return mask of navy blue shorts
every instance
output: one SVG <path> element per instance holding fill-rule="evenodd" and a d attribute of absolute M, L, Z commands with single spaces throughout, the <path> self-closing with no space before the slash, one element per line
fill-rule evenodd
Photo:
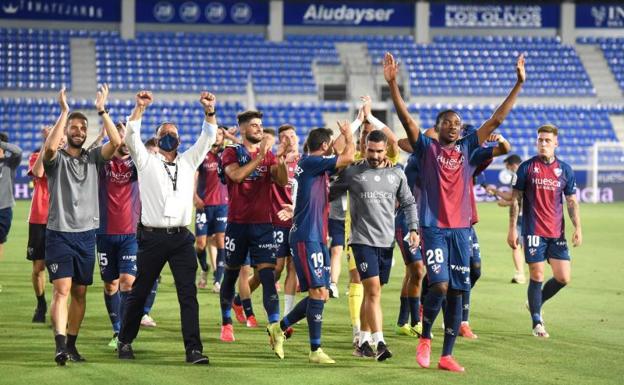
<path fill-rule="evenodd" d="M 392 266 L 393 248 L 374 247 L 366 245 L 356 244 L 351 244 L 350 246 L 353 252 L 358 272 L 361 280 L 378 276 L 382 286 L 388 282 Z"/>
<path fill-rule="evenodd" d="M 546 261 L 547 259 L 570 260 L 571 258 L 569 254 L 568 246 L 565 237 L 558 238 L 560 239 L 543 237 L 536 235 L 526 235 L 522 237 L 524 242 L 524 250 L 526 263 L 533 263 Z"/>
<path fill-rule="evenodd" d="M 297 241 L 291 244 L 293 260 L 299 283 L 300 289 L 303 293 L 311 288 L 328 287 L 330 278 L 330 257 L 328 248 L 324 243 L 314 242 Z"/>
<path fill-rule="evenodd" d="M 413 253 L 410 248 L 409 242 L 404 239 L 408 234 L 407 226 L 395 226 L 395 240 L 401 252 L 405 266 L 418 261 L 422 261 L 422 254 L 420 245 Z"/>
<path fill-rule="evenodd" d="M 287 257 L 291 256 L 291 251 L 289 241 L 290 227 L 286 227 L 274 226 L 274 237 L 276 245 L 276 257 L 279 258 Z"/>
<path fill-rule="evenodd" d="M 203 210 L 196 210 L 195 232 L 195 236 L 210 236 L 217 233 L 221 233 L 225 232 L 227 221 L 227 205 L 217 205 L 213 206 L 205 206 Z"/>
<path fill-rule="evenodd" d="M 95 262 L 95 255 L 96 241 L 95 230 L 91 230 L 82 232 L 61 232 L 47 229 L 45 243 L 46 247 L 45 260 L 48 271 L 50 282 L 63 278 L 71 277 L 73 282 L 80 285 L 91 285 L 93 281 L 93 273 Z"/>
<path fill-rule="evenodd" d="M 248 253 L 250 257 L 250 265 L 254 267 L 263 263 L 276 264 L 276 257 L 275 253 L 276 249 L 272 224 L 250 224 L 228 223 L 225 232 L 225 247 L 226 253 L 225 262 L 228 267 L 238 267 L 244 264 Z"/>
<path fill-rule="evenodd" d="M 119 278 L 119 274 L 129 274 L 135 277 L 137 271 L 136 258 L 138 246 L 135 234 L 118 235 L 97 234 L 97 252 L 98 262 L 100 269 L 100 274 L 103 281 L 107 282 L 111 282 Z"/>
<path fill-rule="evenodd" d="M 478 238 L 473 225 L 471 228 L 471 233 L 470 238 L 472 250 L 471 248 L 470 263 L 471 266 L 475 264 L 481 264 L 481 259 L 480 248 Z"/>
<path fill-rule="evenodd" d="M 11 226 L 12 218 L 12 207 L 8 207 L 0 210 L 0 245 L 6 242 Z"/>
<path fill-rule="evenodd" d="M 345 220 L 338 220 L 329 218 L 328 223 L 328 233 L 331 239 L 330 247 L 340 246 L 345 247 Z"/>
<path fill-rule="evenodd" d="M 27 254 L 26 258 L 29 260 L 45 260 L 45 244 L 46 224 L 37 224 L 29 223 L 29 229 L 27 249 Z"/>
<path fill-rule="evenodd" d="M 471 287 L 470 270 L 471 243 L 470 238 L 470 228 L 461 228 L 455 229 L 431 227 L 423 227 L 421 232 L 423 256 L 427 269 L 428 280 L 430 285 L 441 282 L 449 282 L 449 288 L 462 291 L 469 291 Z"/>

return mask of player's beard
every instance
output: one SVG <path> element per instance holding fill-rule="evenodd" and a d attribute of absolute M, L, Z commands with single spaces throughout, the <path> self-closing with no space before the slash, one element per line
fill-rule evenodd
<path fill-rule="evenodd" d="M 86 137 L 81 139 L 79 138 L 75 139 L 78 141 L 76 142 L 75 142 L 73 137 L 68 136 L 66 141 L 67 145 L 73 148 L 82 148 L 86 140 Z"/>
<path fill-rule="evenodd" d="M 261 142 L 262 141 L 262 137 L 258 138 L 254 136 L 247 134 L 245 136 L 247 140 L 248 141 L 253 144 L 257 144 Z"/>

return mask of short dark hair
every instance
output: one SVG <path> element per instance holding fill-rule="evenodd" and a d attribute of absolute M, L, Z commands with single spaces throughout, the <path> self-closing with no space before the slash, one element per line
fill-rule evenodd
<path fill-rule="evenodd" d="M 374 142 L 377 143 L 382 142 L 385 144 L 387 144 L 388 139 L 385 133 L 381 130 L 373 130 L 367 135 L 366 139 L 366 143 L 370 142 Z"/>
<path fill-rule="evenodd" d="M 276 136 L 276 132 L 275 129 L 271 128 L 263 128 L 263 133 L 272 135 L 274 137 Z"/>
<path fill-rule="evenodd" d="M 163 122 L 157 126 L 155 131 L 155 135 L 157 135 L 159 131 L 164 125 L 168 124 L 172 125 L 176 127 L 176 129 L 178 128 L 176 123 L 170 121 L 166 121 L 164 122 Z"/>
<path fill-rule="evenodd" d="M 155 137 L 152 137 L 146 141 L 144 145 L 147 147 L 149 146 L 154 147 L 158 147 L 158 145 L 157 141 Z"/>
<path fill-rule="evenodd" d="M 9 141 L 9 137 L 7 133 L 5 132 L 0 132 L 0 141 L 4 142 L 8 142 Z"/>
<path fill-rule="evenodd" d="M 540 133 L 551 133 L 555 136 L 558 136 L 558 129 L 555 125 L 551 124 L 545 124 L 538 128 L 537 132 Z"/>
<path fill-rule="evenodd" d="M 290 130 L 292 130 L 296 132 L 296 130 L 294 126 L 289 124 L 282 124 L 278 129 L 278 134 L 280 134 L 285 131 Z"/>
<path fill-rule="evenodd" d="M 255 118 L 261 119 L 264 116 L 261 112 L 253 110 L 248 110 L 243 112 L 242 112 L 237 115 L 237 121 L 239 125 L 246 123 Z"/>
<path fill-rule="evenodd" d="M 437 129 L 440 122 L 445 115 L 449 113 L 453 113 L 457 115 L 460 119 L 461 121 L 461 115 L 456 111 L 451 109 L 447 109 L 442 111 L 437 114 L 435 124 L 435 128 Z"/>
<path fill-rule="evenodd" d="M 511 165 L 521 164 L 522 162 L 522 160 L 519 155 L 513 154 L 504 159 L 504 163 Z"/>
<path fill-rule="evenodd" d="M 75 112 L 70 113 L 67 119 L 68 124 L 72 119 L 81 119 L 85 121 L 88 126 L 88 118 L 82 113 L 77 111 Z"/>
<path fill-rule="evenodd" d="M 306 140 L 307 145 L 309 152 L 313 152 L 319 150 L 323 143 L 327 143 L 331 142 L 331 137 L 333 133 L 332 129 L 324 128 L 315 128 L 309 132 L 308 136 Z"/>
<path fill-rule="evenodd" d="M 223 129 L 221 130 L 228 131 L 229 129 L 230 128 L 224 125 L 220 125 L 219 124 L 218 129 Z"/>

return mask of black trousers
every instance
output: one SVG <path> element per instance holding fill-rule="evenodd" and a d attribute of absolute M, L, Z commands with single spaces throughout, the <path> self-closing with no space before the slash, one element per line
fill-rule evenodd
<path fill-rule="evenodd" d="M 166 262 L 168 262 L 175 281 L 180 310 L 183 337 L 185 349 L 187 353 L 193 350 L 203 351 L 200 335 L 199 322 L 199 310 L 195 280 L 197 268 L 196 253 L 194 246 L 194 235 L 186 229 L 178 233 L 170 234 L 146 231 L 139 226 L 137 233 L 138 248 L 137 259 L 137 274 L 132 289 L 127 298 L 125 312 L 118 338 L 122 343 L 131 343 L 136 337 L 138 333 L 146 299 L 155 281 L 161 272 Z"/>

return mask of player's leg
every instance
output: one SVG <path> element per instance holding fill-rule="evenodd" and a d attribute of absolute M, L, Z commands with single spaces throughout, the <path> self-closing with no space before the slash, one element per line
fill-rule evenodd
<path fill-rule="evenodd" d="M 225 235 L 224 231 L 221 231 L 214 234 L 214 241 L 216 252 L 216 266 L 214 270 L 213 283 L 213 291 L 218 292 L 220 288 L 221 282 L 223 278 L 225 261 Z"/>
<path fill-rule="evenodd" d="M 69 308 L 68 319 L 67 348 L 69 355 L 69 359 L 76 362 L 84 361 L 84 359 L 78 352 L 75 344 L 86 310 L 86 301 L 87 287 L 93 283 L 93 273 L 96 257 L 95 253 L 96 247 L 96 238 L 95 231 L 89 231 L 70 234 L 73 239 L 72 245 L 78 254 L 73 260 L 74 266 L 74 272 L 71 290 L 71 300 Z"/>
<path fill-rule="evenodd" d="M 518 242 L 519 247 L 512 249 L 512 257 L 514 265 L 515 271 L 514 275 L 510 283 L 515 283 L 522 284 L 526 283 L 524 268 L 524 256 L 522 250 L 524 237 L 522 235 L 522 226 L 521 222 L 523 217 L 519 217 L 517 226 Z"/>
<path fill-rule="evenodd" d="M 411 319 L 410 328 L 414 336 L 419 336 L 422 334 L 422 326 L 420 314 L 421 302 L 422 284 L 425 273 L 425 267 L 421 257 L 417 257 L 419 258 L 407 265 L 407 270 L 409 278 L 407 288 L 407 295 L 410 317 Z M 420 255 L 419 250 L 416 254 Z"/>
<path fill-rule="evenodd" d="M 447 263 L 449 274 L 448 289 L 446 297 L 446 307 L 444 315 L 445 330 L 442 353 L 438 366 L 439 369 L 457 372 L 463 372 L 464 368 L 456 362 L 452 355 L 452 353 L 459 330 L 462 317 L 462 293 L 470 290 L 470 260 L 472 252 L 471 233 L 470 229 L 445 229 L 448 241 L 448 256 Z"/>
<path fill-rule="evenodd" d="M 360 345 L 361 318 L 361 309 L 363 301 L 363 288 L 357 268 L 351 247 L 347 247 L 347 255 L 350 281 L 349 285 L 348 302 L 349 311 L 351 322 L 353 343 L 355 349 Z"/>
<path fill-rule="evenodd" d="M 308 254 L 308 268 L 314 268 L 312 283 L 313 287 L 309 289 L 309 298 L 306 311 L 306 316 L 308 324 L 310 344 L 310 348 L 309 361 L 312 363 L 325 364 L 332 364 L 336 362 L 321 350 L 321 341 L 324 305 L 329 297 L 329 293 L 327 289 L 329 282 L 329 269 L 331 262 L 329 251 L 324 244 L 319 244 L 315 252 Z"/>
<path fill-rule="evenodd" d="M 528 303 L 528 307 L 531 315 L 533 332 L 533 336 L 545 338 L 549 336 L 545 329 L 541 314 L 541 310 L 543 301 L 542 296 L 542 288 L 544 280 L 544 276 L 545 262 L 547 254 L 547 244 L 546 239 L 536 235 L 525 235 L 524 238 L 525 241 L 524 246 L 525 259 L 529 266 L 529 271 L 530 279 L 527 291 Z"/>
<path fill-rule="evenodd" d="M 117 236 L 120 243 L 118 250 L 118 255 L 121 257 L 118 259 L 119 269 L 119 291 L 121 300 L 119 313 L 122 320 L 125 315 L 126 301 L 135 280 L 137 268 L 136 264 L 137 244 L 136 237 L 133 233 L 129 235 L 125 235 Z"/>
<path fill-rule="evenodd" d="M 248 319 L 252 316 L 255 321 L 255 315 L 253 308 L 251 297 L 251 292 L 250 281 L 253 276 L 252 269 L 250 265 L 250 257 L 247 256 L 241 268 L 238 283 L 238 294 L 235 295 L 232 306 L 233 309 L 238 322 L 246 324 Z"/>
<path fill-rule="evenodd" d="M 197 210 L 195 224 L 195 248 L 197 257 L 201 270 L 201 274 L 198 283 L 198 287 L 201 289 L 205 289 L 207 284 L 207 275 L 208 271 L 207 254 L 206 248 L 207 244 L 207 237 L 209 229 L 210 216 L 212 212 L 209 205 L 200 210 Z"/>
<path fill-rule="evenodd" d="M 215 233 L 213 238 L 215 249 L 215 266 L 213 278 L 213 292 L 218 293 L 220 289 L 221 283 L 223 278 L 225 262 L 225 233 L 227 221 L 227 205 L 217 206 L 216 213 L 216 220 L 213 229 Z"/>
<path fill-rule="evenodd" d="M 47 310 L 47 305 L 45 295 L 45 263 L 43 259 L 32 260 L 32 274 L 31 276 L 33 287 L 37 301 L 37 305 L 31 322 L 38 323 L 44 323 Z"/>
<path fill-rule="evenodd" d="M 31 322 L 40 323 L 44 323 L 47 310 L 47 305 L 45 297 L 45 238 L 46 224 L 35 224 L 29 223 L 29 233 L 27 251 L 27 259 L 32 261 L 32 268 L 31 279 L 34 291 L 37 301 L 37 305 Z"/>
<path fill-rule="evenodd" d="M 549 244 L 547 249 L 547 253 L 553 274 L 553 277 L 545 283 L 542 292 L 542 305 L 544 303 L 555 295 L 571 281 L 571 268 L 570 257 L 568 252 L 567 243 L 564 238 L 556 240 L 554 239 L 549 239 Z"/>
<path fill-rule="evenodd" d="M 120 331 L 122 318 L 120 314 L 121 298 L 119 291 L 119 262 L 116 251 L 112 242 L 114 237 L 103 234 L 98 234 L 96 238 L 97 250 L 97 259 L 101 278 L 104 283 L 103 288 L 104 301 L 113 331 L 113 336 L 109 344 L 111 348 L 117 348 L 117 337 Z"/>
<path fill-rule="evenodd" d="M 143 315 L 141 319 L 140 326 L 147 327 L 155 327 L 158 325 L 150 314 L 154 304 L 158 288 L 159 282 L 158 278 L 154 282 L 152 287 L 146 298 L 143 308 Z"/>
<path fill-rule="evenodd" d="M 471 283 L 470 290 L 462 292 L 462 318 L 459 331 L 459 335 L 469 339 L 477 339 L 478 337 L 472 330 L 469 323 L 469 317 L 471 302 L 471 296 L 472 290 L 481 275 L 481 259 L 479 242 L 474 227 L 471 227 L 471 243 L 470 266 L 470 281 Z"/>
<path fill-rule="evenodd" d="M 56 273 L 60 271 L 58 263 L 50 263 L 48 267 L 53 286 L 53 295 L 50 307 L 50 314 L 56 346 L 55 361 L 60 365 L 64 365 L 68 359 L 67 348 L 67 333 L 68 311 L 68 302 L 72 284 L 72 280 L 71 276 L 67 277 L 55 278 Z"/>
<path fill-rule="evenodd" d="M 257 274 L 254 275 L 262 287 L 263 304 L 266 312 L 269 324 L 275 324 L 280 320 L 279 299 L 275 284 L 275 266 L 276 262 L 275 245 L 276 247 L 274 230 L 272 224 L 264 224 L 262 225 L 253 225 L 251 243 L 249 252 L 252 257 L 252 262 L 255 266 Z"/>
<path fill-rule="evenodd" d="M 222 323 L 220 339 L 225 342 L 232 342 L 235 340 L 233 332 L 232 320 L 231 315 L 232 305 L 234 298 L 236 282 L 240 273 L 242 264 L 244 263 L 248 252 L 248 245 L 246 229 L 244 225 L 233 223 L 228 223 L 225 232 L 225 251 L 226 249 L 224 275 L 220 290 L 220 300 Z"/>
<path fill-rule="evenodd" d="M 328 229 L 331 240 L 330 247 L 330 258 L 331 262 L 330 267 L 330 278 L 329 293 L 332 298 L 339 298 L 339 290 L 337 286 L 341 270 L 341 260 L 343 251 L 345 244 L 345 220 L 328 219 Z"/>
<path fill-rule="evenodd" d="M 13 213 L 12 211 L 12 207 L 8 207 L 6 208 L 0 209 L 0 260 L 2 260 L 4 255 L 4 244 L 6 243 L 11 226 Z"/>
<path fill-rule="evenodd" d="M 405 268 L 405 272 L 403 277 L 401 289 L 400 294 L 400 304 L 399 313 L 395 330 L 396 334 L 401 335 L 406 335 L 410 336 L 412 334 L 408 324 L 410 312 L 409 313 L 408 292 L 409 274 L 407 265 Z"/>

